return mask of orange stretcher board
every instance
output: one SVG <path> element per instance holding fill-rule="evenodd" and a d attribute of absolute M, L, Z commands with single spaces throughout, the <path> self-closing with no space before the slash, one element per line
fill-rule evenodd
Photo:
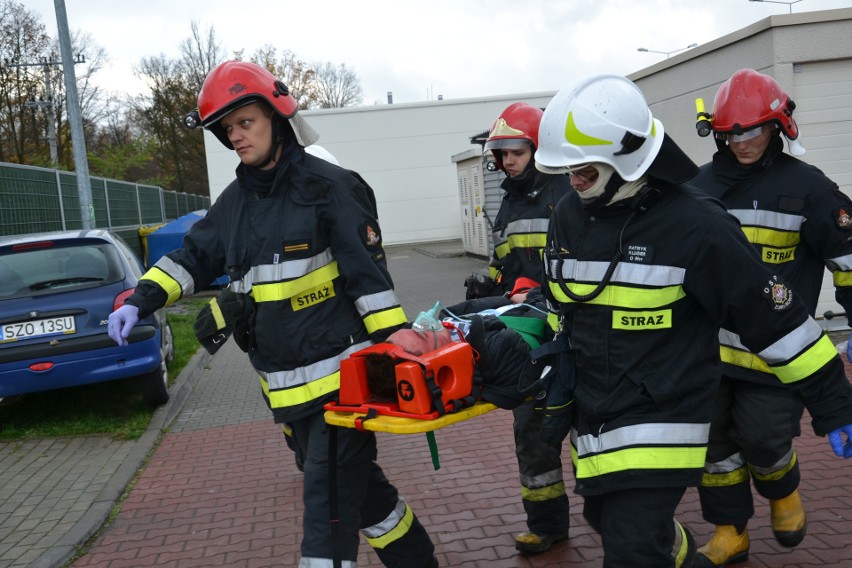
<path fill-rule="evenodd" d="M 333 405 L 326 405 L 325 422 L 331 425 L 352 428 L 357 428 L 360 420 L 360 427 L 369 431 L 396 434 L 415 434 L 429 432 L 487 413 L 497 408 L 494 404 L 482 401 L 478 401 L 472 406 L 453 412 L 444 414 L 435 418 L 427 419 L 394 415 L 380 414 L 368 419 L 363 419 L 368 415 L 365 411 L 337 410 L 333 409 Z"/>

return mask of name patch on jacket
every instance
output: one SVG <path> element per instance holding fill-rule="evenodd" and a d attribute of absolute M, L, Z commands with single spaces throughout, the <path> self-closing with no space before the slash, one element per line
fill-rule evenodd
<path fill-rule="evenodd" d="M 796 246 L 791 247 L 780 248 L 768 247 L 762 247 L 762 251 L 761 255 L 764 262 L 771 264 L 779 264 L 789 262 L 795 260 L 795 254 Z"/>
<path fill-rule="evenodd" d="M 647 263 L 651 261 L 652 257 L 653 247 L 642 245 L 627 245 L 627 251 L 626 260 L 630 262 L 639 263 Z"/>
<path fill-rule="evenodd" d="M 305 291 L 297 296 L 291 297 L 291 308 L 295 311 L 316 305 L 330 298 L 335 296 L 333 285 L 330 283 L 326 283 L 312 289 Z"/>
<path fill-rule="evenodd" d="M 612 328 L 626 330 L 642 330 L 667 329 L 672 327 L 672 311 L 669 309 L 656 311 L 624 311 L 614 310 L 612 316 Z"/>

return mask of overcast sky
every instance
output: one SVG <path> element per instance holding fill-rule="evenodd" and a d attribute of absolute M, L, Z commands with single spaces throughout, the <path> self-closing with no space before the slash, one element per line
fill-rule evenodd
<path fill-rule="evenodd" d="M 70 30 L 86 33 L 109 54 L 110 66 L 99 74 L 98 82 L 109 92 L 144 92 L 144 86 L 132 75 L 141 58 L 162 55 L 176 59 L 180 43 L 191 36 L 190 22 L 197 21 L 203 33 L 212 26 L 226 54 L 243 49 L 246 55 L 267 44 L 290 50 L 306 63 L 343 63 L 359 76 L 364 93 L 363 105 L 384 104 L 390 90 L 396 103 L 486 96 L 558 90 L 576 76 L 600 72 L 629 74 L 666 58 L 665 53 L 637 52 L 639 47 L 662 52 L 677 51 L 693 43 L 702 44 L 773 15 L 852 7 L 852 0 L 786 0 L 773 3 L 744 0 L 384 0 L 357 2 L 342 0 L 253 0 L 150 0 L 131 2 L 108 0 L 64 0 Z M 40 15 L 50 34 L 56 38 L 55 0 L 23 0 L 24 6 Z"/>

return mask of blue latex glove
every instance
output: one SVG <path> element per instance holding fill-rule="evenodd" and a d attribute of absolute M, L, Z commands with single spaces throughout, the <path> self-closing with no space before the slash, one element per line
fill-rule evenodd
<path fill-rule="evenodd" d="M 829 441 L 833 450 L 836 455 L 844 458 L 848 458 L 852 457 L 852 424 L 837 429 L 829 433 Z M 846 435 L 846 441 L 844 445 L 842 433 Z"/>
<path fill-rule="evenodd" d="M 127 338 L 131 330 L 138 321 L 138 307 L 126 303 L 108 316 L 108 334 L 119 346 L 126 346 L 128 343 Z"/>
<path fill-rule="evenodd" d="M 847 341 L 846 353 L 847 355 L 847 361 L 852 362 L 852 333 L 850 333 L 850 335 Z"/>

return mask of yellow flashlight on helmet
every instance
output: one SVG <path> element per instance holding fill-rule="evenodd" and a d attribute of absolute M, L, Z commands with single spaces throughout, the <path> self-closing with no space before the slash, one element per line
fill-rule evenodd
<path fill-rule="evenodd" d="M 704 102 L 702 98 L 697 98 L 695 102 L 697 119 L 696 126 L 697 132 L 700 137 L 705 137 L 709 135 L 712 129 L 711 124 L 712 116 L 708 113 L 706 111 Z"/>

